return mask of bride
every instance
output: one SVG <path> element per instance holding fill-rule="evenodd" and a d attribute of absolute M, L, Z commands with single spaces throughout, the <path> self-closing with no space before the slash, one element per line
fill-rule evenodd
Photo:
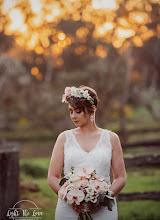
<path fill-rule="evenodd" d="M 59 185 L 62 171 L 64 168 L 64 175 L 70 172 L 70 168 L 74 166 L 76 171 L 88 166 L 94 167 L 98 176 L 102 177 L 108 184 L 115 203 L 111 212 L 106 206 L 102 206 L 95 212 L 90 214 L 93 220 L 118 220 L 118 213 L 116 200 L 115 196 L 123 189 L 126 183 L 126 173 L 121 144 L 118 135 L 115 133 L 106 129 L 103 129 L 97 126 L 95 120 L 95 113 L 97 109 L 99 99 L 95 90 L 87 86 L 80 86 L 79 88 L 73 87 L 66 87 L 65 92 L 62 98 L 62 102 L 68 103 L 68 108 L 71 119 L 77 128 L 64 131 L 65 132 L 60 133 L 57 139 L 52 154 L 48 174 L 48 184 L 57 195 L 61 186 Z M 82 206 L 76 206 L 74 205 L 70 206 L 65 202 L 58 198 L 55 214 L 55 220 L 76 220 L 82 211 Z M 110 168 L 112 168 L 113 178 L 113 183 L 110 182 Z"/>

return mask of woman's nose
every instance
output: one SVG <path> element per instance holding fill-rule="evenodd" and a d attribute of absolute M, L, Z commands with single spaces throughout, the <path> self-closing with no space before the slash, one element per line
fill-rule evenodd
<path fill-rule="evenodd" d="M 74 118 L 76 118 L 76 113 L 73 112 L 72 114 L 72 118 L 76 119 Z"/>

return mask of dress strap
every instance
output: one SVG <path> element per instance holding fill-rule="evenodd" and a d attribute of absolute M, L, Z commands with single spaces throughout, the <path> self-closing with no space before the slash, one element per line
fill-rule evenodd
<path fill-rule="evenodd" d="M 65 144 L 68 143 L 69 140 L 71 139 L 70 130 L 66 130 L 65 133 L 66 140 Z"/>
<path fill-rule="evenodd" d="M 113 147 L 111 143 L 111 138 L 110 134 L 111 130 L 109 130 L 105 129 L 106 133 L 105 131 L 106 135 L 107 142 L 110 148 L 113 149 Z"/>

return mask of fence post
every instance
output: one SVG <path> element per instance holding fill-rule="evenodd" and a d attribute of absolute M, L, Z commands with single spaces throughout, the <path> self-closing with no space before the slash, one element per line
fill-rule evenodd
<path fill-rule="evenodd" d="M 19 145 L 16 143 L 9 143 L 4 140 L 0 140 L 0 220 L 6 220 L 10 219 L 6 216 L 8 209 L 13 207 L 16 202 L 19 201 L 20 196 L 19 181 Z"/>

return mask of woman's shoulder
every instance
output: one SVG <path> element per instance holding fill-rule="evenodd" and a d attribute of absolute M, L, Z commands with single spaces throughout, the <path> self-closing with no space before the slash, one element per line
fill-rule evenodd
<path fill-rule="evenodd" d="M 67 130 L 60 132 L 57 139 L 59 139 L 65 142 L 66 138 L 66 134 L 70 131 L 72 130 L 70 129 L 68 130 Z"/>
<path fill-rule="evenodd" d="M 118 134 L 112 131 L 108 130 L 109 132 L 110 140 L 112 145 L 114 145 L 119 141 L 119 137 Z"/>
<path fill-rule="evenodd" d="M 65 142 L 66 138 L 65 132 L 67 131 L 63 131 L 61 132 L 60 132 L 57 138 L 57 140 L 62 141 L 60 142 Z"/>
<path fill-rule="evenodd" d="M 109 130 L 110 138 L 111 139 L 115 139 L 119 138 L 118 134 L 114 132 Z"/>

